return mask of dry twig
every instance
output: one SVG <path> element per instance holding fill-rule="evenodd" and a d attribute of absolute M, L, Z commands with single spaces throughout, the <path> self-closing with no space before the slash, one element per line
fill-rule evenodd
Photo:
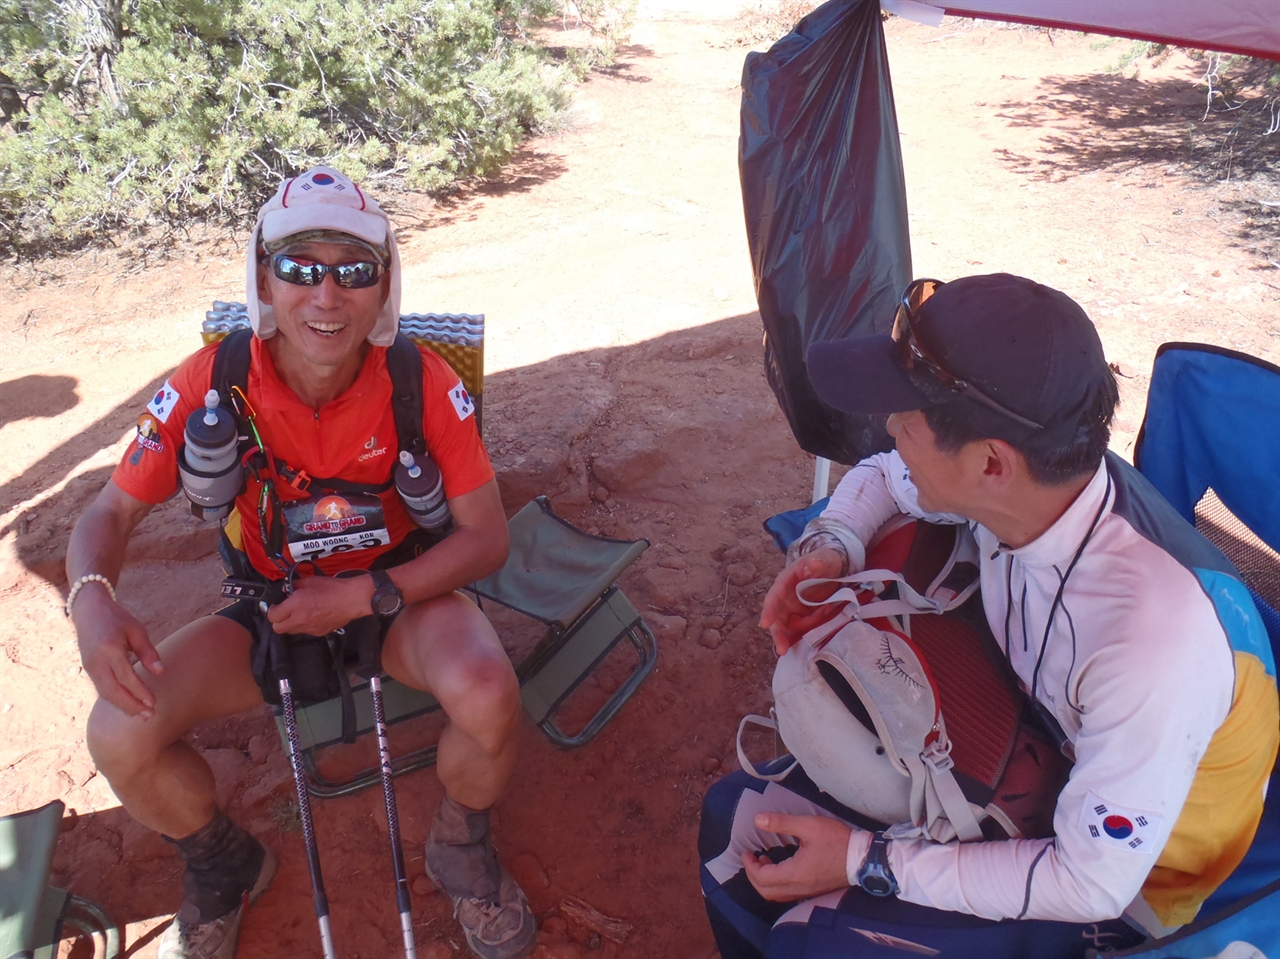
<path fill-rule="evenodd" d="M 578 922 L 599 935 L 621 945 L 633 928 L 632 924 L 622 920 L 606 916 L 584 901 L 573 896 L 565 896 L 560 905 L 561 911 L 568 917 Z"/>

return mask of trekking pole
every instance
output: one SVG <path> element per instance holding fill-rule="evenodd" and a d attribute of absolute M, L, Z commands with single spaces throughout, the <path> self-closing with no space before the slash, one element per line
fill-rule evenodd
<path fill-rule="evenodd" d="M 380 760 L 380 771 L 386 809 L 397 898 L 404 944 L 405 959 L 416 959 L 416 949 L 413 931 L 409 889 L 404 861 L 395 795 L 380 676 L 375 674 L 370 677 L 369 681 Z"/>
<path fill-rule="evenodd" d="M 313 887 L 315 912 L 318 920 L 323 952 L 325 959 L 336 959 L 330 926 L 328 901 L 323 882 L 309 799 L 301 757 L 295 710 L 289 680 L 282 677 L 279 681 L 279 690 L 284 713 L 289 753 L 294 777 L 311 881 Z"/>

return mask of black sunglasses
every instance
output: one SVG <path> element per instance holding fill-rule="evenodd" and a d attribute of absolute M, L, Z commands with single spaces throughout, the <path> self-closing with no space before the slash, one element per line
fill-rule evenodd
<path fill-rule="evenodd" d="M 1007 408 L 967 381 L 951 372 L 926 349 L 916 332 L 915 327 L 921 307 L 945 282 L 932 279 L 917 279 L 908 286 L 897 309 L 891 335 L 895 348 L 895 358 L 917 389 L 933 403 L 944 403 L 954 398 L 956 394 L 963 395 L 1032 429 L 1043 429 L 1041 425 Z"/>
<path fill-rule="evenodd" d="M 323 282 L 325 275 L 330 275 L 338 286 L 347 289 L 365 289 L 378 283 L 383 271 L 382 265 L 374 261 L 361 261 L 331 265 L 312 263 L 301 263 L 285 254 L 276 254 L 272 259 L 272 270 L 278 278 L 290 284 L 302 286 L 316 286 Z"/>

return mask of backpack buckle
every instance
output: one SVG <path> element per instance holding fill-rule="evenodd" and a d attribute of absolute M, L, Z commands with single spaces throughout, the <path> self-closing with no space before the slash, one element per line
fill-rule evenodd
<path fill-rule="evenodd" d="M 921 753 L 921 758 L 930 768 L 937 772 L 941 772 L 953 768 L 955 764 L 950 755 L 951 749 L 951 743 L 949 739 L 944 742 L 936 739 L 929 743 Z"/>
<path fill-rule="evenodd" d="M 307 474 L 305 470 L 300 470 L 292 476 L 288 483 L 289 486 L 300 493 L 305 493 L 311 484 L 312 478 Z"/>

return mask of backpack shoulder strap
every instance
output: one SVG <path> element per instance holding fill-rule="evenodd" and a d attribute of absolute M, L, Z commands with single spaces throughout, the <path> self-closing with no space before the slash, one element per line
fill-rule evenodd
<path fill-rule="evenodd" d="M 393 343 L 387 350 L 387 363 L 393 390 L 392 406 L 397 435 L 400 448 L 417 455 L 427 452 L 422 426 L 424 413 L 422 356 L 416 344 L 403 333 L 398 333 Z"/>
<path fill-rule="evenodd" d="M 253 334 L 252 329 L 239 329 L 230 333 L 220 341 L 215 356 L 210 387 L 218 391 L 222 405 L 234 411 L 231 401 L 231 386 L 238 386 L 242 391 L 246 390 L 251 356 L 251 345 Z"/>

